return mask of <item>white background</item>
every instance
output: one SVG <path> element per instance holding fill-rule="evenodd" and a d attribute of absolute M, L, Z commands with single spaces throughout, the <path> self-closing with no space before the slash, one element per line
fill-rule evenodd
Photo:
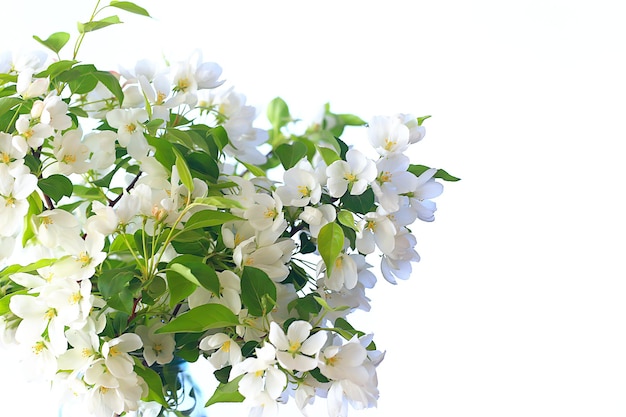
<path fill-rule="evenodd" d="M 288 101 L 294 115 L 307 118 L 328 100 L 336 113 L 349 112 L 363 117 L 400 112 L 434 116 L 425 122 L 427 134 L 412 155 L 414 162 L 446 169 L 464 180 L 445 184 L 435 223 L 415 225 L 421 262 L 415 265 L 413 278 L 394 287 L 381 281 L 371 293 L 372 312 L 356 320 L 363 330 L 375 332 L 378 347 L 388 352 L 379 369 L 379 409 L 349 413 L 353 416 L 487 417 L 516 416 L 626 416 L 625 254 L 624 141 L 626 137 L 626 14 L 621 1 L 532 0 L 524 1 L 347 1 L 249 1 L 137 0 L 155 16 L 152 20 L 119 13 L 126 24 L 96 32 L 86 38 L 82 58 L 104 69 L 116 69 L 116 63 L 130 65 L 140 58 L 182 59 L 194 48 L 202 48 L 205 59 L 220 63 L 226 79 L 260 108 L 277 95 Z M 60 30 L 75 32 L 75 21 L 87 19 L 94 2 L 82 0 L 2 0 L 1 50 L 14 49 L 17 44 L 37 48 L 31 34 L 43 37 Z M 51 407 L 13 381 L 9 358 L 3 358 L 0 388 L 3 415 L 33 415 Z M 229 415 L 246 415 L 236 407 L 228 407 Z M 297 415 L 290 407 L 280 415 Z"/>

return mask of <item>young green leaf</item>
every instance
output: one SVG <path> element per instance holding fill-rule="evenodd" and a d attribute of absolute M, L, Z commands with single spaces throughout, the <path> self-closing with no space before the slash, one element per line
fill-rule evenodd
<path fill-rule="evenodd" d="M 432 116 L 429 115 L 420 117 L 417 118 L 418 126 L 421 126 L 423 122 L 427 119 L 431 117 Z"/>
<path fill-rule="evenodd" d="M 110 5 L 111 7 L 115 7 L 132 13 L 148 17 L 151 17 L 147 10 L 131 2 L 125 1 L 121 1 L 111 0 Z"/>
<path fill-rule="evenodd" d="M 261 317 L 269 313 L 266 308 L 269 301 L 264 301 L 264 297 L 269 297 L 274 303 L 277 298 L 277 292 L 276 285 L 268 276 L 265 272 L 257 268 L 246 266 L 245 265 L 241 279 L 241 296 L 243 304 L 247 307 L 249 314 L 254 316 Z"/>
<path fill-rule="evenodd" d="M 337 217 L 338 221 L 343 225 L 355 231 L 355 232 L 359 232 L 359 230 L 355 223 L 353 213 L 347 210 L 342 210 L 338 213 Z"/>
<path fill-rule="evenodd" d="M 179 176 L 181 181 L 183 185 L 185 185 L 191 195 L 193 191 L 194 187 L 193 178 L 190 171 L 188 166 L 184 158 L 176 148 L 172 148 L 176 155 L 175 165 L 178 171 Z"/>
<path fill-rule="evenodd" d="M 118 16 L 114 15 L 97 21 L 92 21 L 84 23 L 77 22 L 77 26 L 79 33 L 85 33 L 95 31 L 111 25 L 123 23 L 121 22 Z"/>
<path fill-rule="evenodd" d="M 343 248 L 344 244 L 344 235 L 342 227 L 333 222 L 332 223 L 328 223 L 322 227 L 318 235 L 318 250 L 326 266 L 327 272 L 327 276 L 331 274 L 336 260 Z"/>
<path fill-rule="evenodd" d="M 163 393 L 163 388 L 162 381 L 158 373 L 150 368 L 143 366 L 139 358 L 135 358 L 135 363 L 134 370 L 140 378 L 141 378 L 145 381 L 148 387 L 148 392 L 147 396 L 142 398 L 143 401 L 154 401 L 163 406 L 168 407 L 168 405 Z"/>
<path fill-rule="evenodd" d="M 91 74 L 95 79 L 104 85 L 116 98 L 120 106 L 123 102 L 124 98 L 124 94 L 119 81 L 112 73 L 105 71 L 96 71 Z"/>
<path fill-rule="evenodd" d="M 239 325 L 238 317 L 228 308 L 220 304 L 205 304 L 194 308 L 186 312 L 175 318 L 165 325 L 157 330 L 156 333 L 169 333 L 192 332 L 203 332 L 207 330 Z"/>
<path fill-rule="evenodd" d="M 213 404 L 227 402 L 242 402 L 245 398 L 238 390 L 239 382 L 243 377 L 245 375 L 241 375 L 226 383 L 220 383 L 215 390 L 213 394 L 206 403 L 205 408 Z"/>
<path fill-rule="evenodd" d="M 339 155 L 333 149 L 325 147 L 317 147 L 318 151 L 322 157 L 322 158 L 328 167 L 330 165 L 334 162 L 340 159 Z"/>
<path fill-rule="evenodd" d="M 21 98 L 15 97 L 3 97 L 1 98 L 0 99 L 0 115 L 4 114 L 5 113 L 14 107 L 24 102 Z"/>
<path fill-rule="evenodd" d="M 65 45 L 69 41 L 70 37 L 69 33 L 63 32 L 56 32 L 51 35 L 45 40 L 44 40 L 34 34 L 33 38 L 37 41 L 57 54 Z"/>
<path fill-rule="evenodd" d="M 63 196 L 71 196 L 73 191 L 73 185 L 70 179 L 64 175 L 58 174 L 53 174 L 45 178 L 43 178 L 38 181 L 38 187 L 44 194 L 48 196 L 57 203 Z"/>
<path fill-rule="evenodd" d="M 438 178 L 447 181 L 455 182 L 461 179 L 451 175 L 442 169 L 438 169 L 433 178 Z M 426 166 L 422 165 L 417 165 L 411 164 L 407 170 L 417 176 L 419 176 L 430 168 Z"/>
<path fill-rule="evenodd" d="M 268 104 L 267 111 L 267 117 L 269 121 L 275 129 L 279 129 L 285 125 L 292 120 L 290 114 L 289 109 L 285 101 L 281 97 L 276 97 Z"/>
<path fill-rule="evenodd" d="M 275 154 L 279 157 L 281 163 L 286 170 L 289 169 L 295 165 L 305 156 L 307 152 L 307 148 L 305 144 L 299 142 L 295 142 L 292 144 L 283 144 L 279 146 L 274 150 Z"/>
<path fill-rule="evenodd" d="M 220 225 L 229 221 L 241 220 L 241 218 L 230 213 L 213 210 L 203 210 L 193 214 L 186 223 L 184 229 L 186 231 L 213 226 Z"/>

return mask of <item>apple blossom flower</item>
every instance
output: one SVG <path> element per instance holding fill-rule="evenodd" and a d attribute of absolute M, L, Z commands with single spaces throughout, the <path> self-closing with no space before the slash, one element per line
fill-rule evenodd
<path fill-rule="evenodd" d="M 145 109 L 113 109 L 106 113 L 106 119 L 110 126 L 117 129 L 118 137 L 118 141 L 122 147 L 126 147 L 130 155 L 137 159 L 147 154 L 149 147 L 144 135 L 142 123 L 145 123 L 148 119 L 148 115 Z"/>
<path fill-rule="evenodd" d="M 156 362 L 163 365 L 171 362 L 174 357 L 174 351 L 176 343 L 173 334 L 156 334 L 155 331 L 164 325 L 160 322 L 156 322 L 149 327 L 142 325 L 136 326 L 135 333 L 139 335 L 142 341 L 143 345 L 142 353 L 147 365 L 150 366 Z"/>
<path fill-rule="evenodd" d="M 104 358 L 104 364 L 111 374 L 116 377 L 121 378 L 127 376 L 133 372 L 134 362 L 132 357 L 127 353 L 141 348 L 143 344 L 139 335 L 135 333 L 126 333 L 103 343 L 101 350 L 102 355 Z"/>
<path fill-rule="evenodd" d="M 239 314 L 242 304 L 240 296 L 241 292 L 240 277 L 231 270 L 226 270 L 222 271 L 218 271 L 217 274 L 220 285 L 220 290 L 219 294 L 214 294 L 203 287 L 197 287 L 195 291 L 188 297 L 188 303 L 190 308 L 194 308 L 201 305 L 211 303 L 216 303 L 221 304 L 229 308 L 235 314 Z"/>
<path fill-rule="evenodd" d="M 264 230 L 270 228 L 274 228 L 275 229 L 281 226 L 284 220 L 283 206 L 281 200 L 275 193 L 271 196 L 263 193 L 256 193 L 253 198 L 255 203 L 244 212 L 243 215 L 256 230 Z"/>
<path fill-rule="evenodd" d="M 320 230 L 325 225 L 331 222 L 334 222 L 336 218 L 337 210 L 333 204 L 323 204 L 317 207 L 306 206 L 300 215 L 299 218 L 309 224 L 309 231 L 312 237 L 317 238 Z"/>
<path fill-rule="evenodd" d="M 207 336 L 200 340 L 199 348 L 206 351 L 215 350 L 208 358 L 208 360 L 216 369 L 220 369 L 227 365 L 236 365 L 242 361 L 241 349 L 237 342 L 227 335 L 223 333 L 218 333 L 208 336 Z"/>
<path fill-rule="evenodd" d="M 364 218 L 359 223 L 359 231 L 356 237 L 356 244 L 358 251 L 364 254 L 372 254 L 377 246 L 383 253 L 392 253 L 394 246 L 394 238 L 396 231 L 394 225 L 387 217 L 374 212 L 366 213 Z"/>
<path fill-rule="evenodd" d="M 276 322 L 271 322 L 270 327 L 269 340 L 276 348 L 276 357 L 281 366 L 289 370 L 294 370 L 304 372 L 309 371 L 317 367 L 317 356 L 327 339 L 326 332 L 319 331 L 311 335 L 312 325 L 306 321 L 298 320 L 290 324 L 286 334 Z"/>
<path fill-rule="evenodd" d="M 366 190 L 368 185 L 376 178 L 376 165 L 359 151 L 353 148 L 347 151 L 346 156 L 346 161 L 340 160 L 334 161 L 326 170 L 327 178 L 327 185 L 331 196 L 337 198 L 343 196 L 348 191 L 353 195 L 360 195 Z"/>
<path fill-rule="evenodd" d="M 304 207 L 310 204 L 315 204 L 319 203 L 321 196 L 321 187 L 314 174 L 310 164 L 299 164 L 287 170 L 283 175 L 284 185 L 277 188 L 276 192 L 286 206 Z"/>
<path fill-rule="evenodd" d="M 399 113 L 395 115 L 409 130 L 409 143 L 412 144 L 416 143 L 420 141 L 424 138 L 425 134 L 425 126 L 419 125 L 418 120 L 415 116 L 410 114 Z"/>
<path fill-rule="evenodd" d="M 233 366 L 229 377 L 231 380 L 240 375 L 244 375 L 239 382 L 238 391 L 246 398 L 255 398 L 264 391 L 269 397 L 274 400 L 280 396 L 287 383 L 287 377 L 283 371 L 279 370 L 276 366 L 276 349 L 272 344 L 266 343 L 261 347 L 255 349 L 255 357 L 250 357 L 239 363 Z"/>
<path fill-rule="evenodd" d="M 353 289 L 356 285 L 358 281 L 357 265 L 350 255 L 342 252 L 336 259 L 330 275 L 329 276 L 326 270 L 326 278 L 324 282 L 325 287 L 334 291 L 338 291 L 345 287 L 348 290 Z M 323 264 L 323 260 L 320 264 Z"/>
<path fill-rule="evenodd" d="M 89 154 L 89 148 L 81 142 L 83 130 L 79 127 L 68 131 L 62 135 L 56 136 L 53 145 L 54 147 L 53 152 L 58 164 L 58 171 L 64 175 L 68 175 L 74 173 L 81 174 L 87 172 L 90 167 L 87 161 Z"/>
<path fill-rule="evenodd" d="M 370 143 L 378 153 L 382 156 L 394 153 L 400 153 L 406 150 L 409 144 L 409 128 L 403 124 L 401 120 L 396 117 L 376 116 L 369 122 L 367 132 Z"/>
<path fill-rule="evenodd" d="M 7 166 L 9 171 L 23 164 L 26 153 L 23 147 L 14 146 L 18 137 L 10 135 L 0 131 L 0 164 L 3 164 Z"/>
<path fill-rule="evenodd" d="M 390 213 L 398 211 L 400 207 L 400 195 L 408 192 L 413 189 L 416 183 L 416 176 L 407 171 L 409 164 L 409 159 L 406 155 L 400 154 L 390 154 L 379 159 L 376 163 L 376 167 L 378 172 L 375 179 L 371 185 L 377 200 L 384 210 Z"/>
<path fill-rule="evenodd" d="M 34 73 L 34 69 L 25 69 L 18 74 L 16 87 L 17 93 L 25 99 L 41 96 L 48 90 L 49 82 L 49 78 L 33 78 Z"/>
<path fill-rule="evenodd" d="M 408 279 L 411 275 L 412 269 L 411 262 L 420 262 L 420 256 L 414 249 L 416 242 L 415 236 L 410 233 L 406 227 L 401 227 L 395 237 L 394 248 L 392 252 L 384 254 L 381 260 L 381 271 L 384 278 L 392 284 L 396 284 L 396 278 L 404 280 Z"/>
<path fill-rule="evenodd" d="M 52 92 L 46 96 L 43 101 L 39 100 L 34 102 L 30 114 L 33 119 L 37 119 L 44 125 L 49 126 L 55 130 L 60 131 L 68 129 L 72 126 L 72 118 L 67 114 L 68 106 L 55 92 Z"/>
<path fill-rule="evenodd" d="M 52 248 L 59 246 L 67 242 L 69 238 L 76 240 L 80 239 L 80 226 L 78 220 L 70 213 L 61 209 L 54 209 L 52 210 L 47 210 L 36 216 L 39 223 L 37 234 L 38 240 L 45 246 Z"/>
<path fill-rule="evenodd" d="M 414 184 L 414 187 L 406 194 L 409 199 L 410 206 L 416 213 L 417 217 L 421 220 L 429 222 L 434 221 L 434 213 L 436 210 L 436 204 L 429 199 L 437 197 L 443 192 L 443 185 L 433 178 L 437 171 L 435 168 L 430 168 L 422 173 Z"/>
<path fill-rule="evenodd" d="M 45 139 L 54 135 L 54 129 L 50 126 L 32 119 L 29 114 L 21 114 L 15 122 L 15 128 L 19 136 L 24 140 L 19 142 L 19 149 L 25 153 L 28 149 L 24 144 L 33 149 L 41 147 Z"/>
<path fill-rule="evenodd" d="M 26 166 L 18 167 L 14 169 L 10 169 L 8 165 L 0 164 L 0 236 L 13 236 L 20 228 L 29 206 L 27 200 L 28 196 L 36 190 L 37 184 L 37 177 L 30 173 Z"/>
<path fill-rule="evenodd" d="M 89 168 L 93 170 L 100 170 L 107 169 L 115 164 L 115 142 L 118 136 L 112 131 L 94 131 L 85 135 L 83 141 L 84 145 L 89 149 Z"/>

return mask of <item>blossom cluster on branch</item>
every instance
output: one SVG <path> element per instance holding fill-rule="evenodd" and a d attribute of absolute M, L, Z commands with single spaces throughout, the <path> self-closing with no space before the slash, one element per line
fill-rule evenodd
<path fill-rule="evenodd" d="M 143 59 L 134 67 L 111 73 L 75 59 L 84 34 L 120 22 L 116 15 L 96 20 L 96 15 L 111 7 L 147 16 L 146 10 L 130 2 L 112 1 L 81 25 L 72 59 L 61 59 L 60 52 L 71 36 L 61 31 L 38 41 L 56 54 L 0 55 L 0 342 L 13 348 L 33 374 L 52 382 L 53 389 L 84 406 L 85 414 L 106 417 L 137 413 L 152 406 L 162 415 L 176 407 L 176 390 L 171 390 L 157 370 L 178 358 L 193 362 L 204 356 L 214 366 L 218 387 L 205 406 L 220 402 L 243 402 L 257 415 L 275 415 L 279 404 L 292 398 L 303 412 L 318 397 L 326 397 L 330 417 L 346 415 L 348 404 L 357 409 L 375 406 L 378 396 L 376 368 L 383 358 L 371 335 L 355 329 L 347 319 L 355 309 L 370 311 L 368 292 L 376 282 L 374 266 L 388 282 L 409 278 L 413 263 L 419 261 L 411 225 L 417 220 L 432 222 L 437 205 L 430 200 L 443 192 L 442 180 L 459 180 L 443 170 L 412 164 L 405 151 L 424 138 L 423 118 L 407 114 L 374 117 L 366 122 L 352 114 L 334 114 L 327 104 L 319 118 L 295 134 L 288 105 L 278 97 L 266 107 L 270 130 L 256 128 L 257 109 L 246 104 L 246 97 L 224 83 L 221 67 L 197 54 L 184 61 L 161 64 Z M 348 146 L 341 137 L 347 125 L 361 130 L 359 146 Z"/>

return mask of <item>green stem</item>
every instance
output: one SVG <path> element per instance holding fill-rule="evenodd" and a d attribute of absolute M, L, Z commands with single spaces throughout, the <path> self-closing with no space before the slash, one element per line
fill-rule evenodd
<path fill-rule="evenodd" d="M 77 56 L 79 50 L 84 38 L 85 34 L 85 32 L 81 32 L 83 33 L 80 33 L 74 48 L 72 60 L 75 60 Z M 99 11 L 98 8 L 101 0 L 97 0 L 94 9 L 90 18 L 88 22 L 92 22 Z"/>

